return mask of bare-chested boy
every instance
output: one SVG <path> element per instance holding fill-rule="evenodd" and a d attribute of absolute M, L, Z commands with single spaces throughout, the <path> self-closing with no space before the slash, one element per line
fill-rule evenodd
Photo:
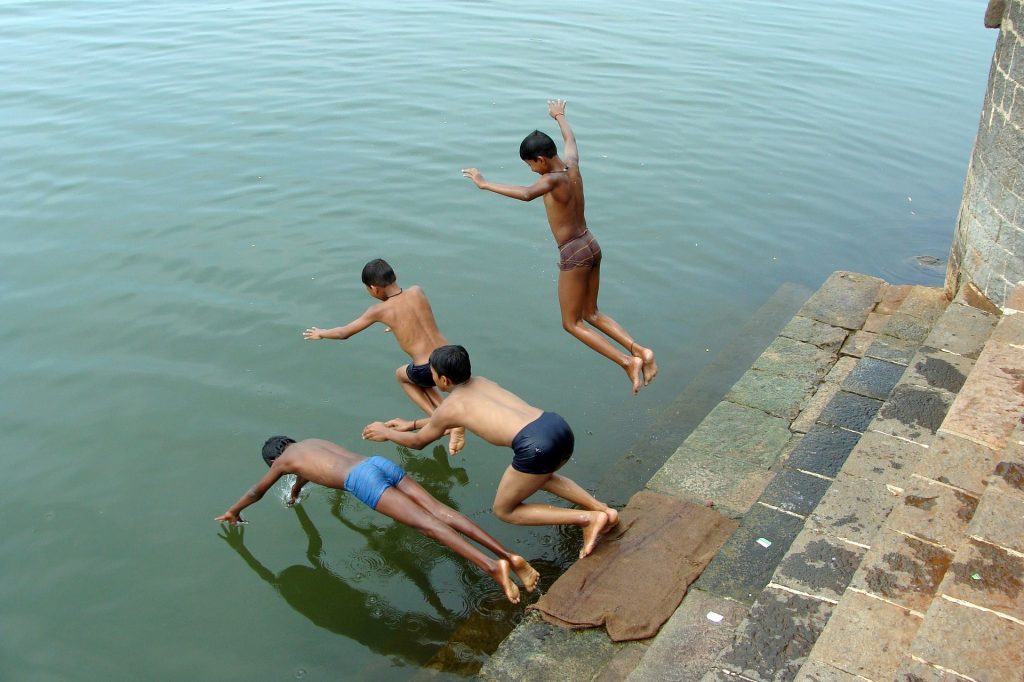
<path fill-rule="evenodd" d="M 521 556 L 511 553 L 480 527 L 464 515 L 440 502 L 390 460 L 376 455 L 368 459 L 325 440 L 309 439 L 298 442 L 284 436 L 273 436 L 265 442 L 261 455 L 271 470 L 223 514 L 214 519 L 221 522 L 242 523 L 241 511 L 259 500 L 285 474 L 297 476 L 291 490 L 288 505 L 294 504 L 303 486 L 308 482 L 348 491 L 371 508 L 443 544 L 478 566 L 495 580 L 511 603 L 519 603 L 519 591 L 509 574 L 514 571 L 527 590 L 532 592 L 540 575 Z M 494 553 L 499 559 L 491 559 L 463 537 L 467 537 Z"/>
<path fill-rule="evenodd" d="M 408 397 L 428 415 L 441 403 L 442 397 L 434 385 L 427 361 L 432 350 L 448 343 L 439 331 L 429 302 L 422 289 L 415 285 L 404 289 L 398 285 L 396 276 L 390 265 L 382 259 L 376 259 L 366 264 L 362 271 L 362 281 L 371 296 L 381 301 L 367 309 L 362 315 L 346 325 L 330 329 L 311 327 L 305 330 L 303 337 L 308 340 L 333 339 L 344 340 L 378 322 L 383 323 L 388 331 L 392 331 L 400 347 L 413 361 L 397 368 L 395 373 L 396 379 Z M 465 442 L 464 429 L 451 429 L 449 436 L 449 452 L 454 455 L 461 450 Z"/>
<path fill-rule="evenodd" d="M 540 410 L 486 378 L 471 375 L 469 355 L 461 345 L 447 345 L 434 350 L 428 359 L 436 386 L 449 395 L 427 420 L 392 419 L 386 423 L 374 422 L 364 427 L 363 438 L 375 441 L 390 441 L 410 448 L 421 449 L 442 436 L 447 429 L 461 425 L 493 445 L 511 447 L 515 453 L 499 484 L 492 508 L 497 517 L 506 522 L 521 525 L 577 525 L 582 527 L 584 543 L 580 558 L 589 555 L 600 536 L 618 522 L 618 513 L 592 496 L 573 481 L 556 473 L 572 456 L 574 445 L 574 434 L 563 418 L 554 413 Z M 525 504 L 524 500 L 539 490 L 544 490 L 583 508 L 576 510 L 541 504 Z"/>
<path fill-rule="evenodd" d="M 588 346 L 624 368 L 630 380 L 634 394 L 655 377 L 657 370 L 653 351 L 640 345 L 614 320 L 598 310 L 597 303 L 600 278 L 601 249 L 593 235 L 589 232 L 584 213 L 584 192 L 575 137 L 565 118 L 565 100 L 555 100 L 548 103 L 549 115 L 557 121 L 564 140 L 564 160 L 559 157 L 554 141 L 544 133 L 535 130 L 522 141 L 519 155 L 533 171 L 542 177 L 529 187 L 487 182 L 477 168 L 462 169 L 463 175 L 471 179 L 479 188 L 524 201 L 543 196 L 549 225 L 560 252 L 559 264 L 558 295 L 563 328 Z M 603 336 L 596 332 L 595 328 L 622 346 L 628 353 L 621 352 Z"/>

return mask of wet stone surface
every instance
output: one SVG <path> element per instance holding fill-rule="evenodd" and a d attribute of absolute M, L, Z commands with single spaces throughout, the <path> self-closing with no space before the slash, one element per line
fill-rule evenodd
<path fill-rule="evenodd" d="M 812 427 L 799 442 L 786 461 L 786 466 L 834 478 L 842 467 L 848 456 L 860 439 L 859 433 L 835 427 L 818 424 Z"/>
<path fill-rule="evenodd" d="M 925 386 L 954 393 L 958 393 L 963 386 L 967 376 L 974 364 L 974 360 L 926 346 L 922 346 L 911 362 L 910 369 L 905 376 L 905 382 L 921 386 Z"/>
<path fill-rule="evenodd" d="M 942 592 L 955 598 L 1024 620 L 1024 559 L 994 545 L 970 539 L 959 550 L 942 586 Z"/>
<path fill-rule="evenodd" d="M 877 533 L 896 503 L 897 498 L 890 493 L 884 484 L 877 483 L 840 473 L 811 516 L 810 523 L 813 527 L 836 537 L 869 546 L 874 542 Z"/>
<path fill-rule="evenodd" d="M 902 488 L 906 487 L 907 481 L 920 459 L 928 454 L 928 450 L 920 445 L 893 437 L 889 435 L 873 431 L 869 431 L 861 436 L 842 469 L 844 473 L 872 481 L 889 484 Z"/>
<path fill-rule="evenodd" d="M 853 580 L 852 586 L 923 614 L 929 606 L 953 559 L 953 553 L 912 537 L 889 531 L 883 531 L 881 539 L 865 557 L 860 570 Z"/>
<path fill-rule="evenodd" d="M 882 401 L 854 394 L 841 390 L 824 409 L 818 419 L 820 423 L 863 433 L 879 411 L 882 406 Z"/>
<path fill-rule="evenodd" d="M 902 365 L 908 365 L 919 347 L 920 343 L 899 339 L 885 335 L 878 335 L 866 348 L 862 355 Z"/>
<path fill-rule="evenodd" d="M 842 384 L 842 390 L 884 401 L 889 396 L 906 369 L 905 366 L 867 357 L 860 360 Z"/>
<path fill-rule="evenodd" d="M 978 499 L 964 492 L 924 479 L 914 478 L 890 516 L 888 524 L 890 528 L 951 549 L 958 547 L 977 507 Z"/>
<path fill-rule="evenodd" d="M 805 516 L 809 515 L 814 509 L 829 487 L 830 481 L 787 468 L 777 474 L 765 489 L 758 501 L 789 512 Z"/>
<path fill-rule="evenodd" d="M 838 351 L 849 334 L 848 330 L 809 318 L 797 315 L 787 324 L 779 334 L 781 336 L 812 344 L 822 349 L 833 352 Z"/>
<path fill-rule="evenodd" d="M 839 601 L 866 553 L 865 549 L 838 540 L 822 533 L 806 528 L 796 539 L 775 573 L 773 582 L 813 596 Z"/>
<path fill-rule="evenodd" d="M 742 603 L 751 604 L 769 581 L 777 566 L 803 527 L 802 519 L 755 504 L 743 519 L 741 525 L 726 542 L 695 583 L 693 587 L 718 596 L 728 597 Z M 767 549 L 756 541 L 762 537 L 772 544 Z"/>
<path fill-rule="evenodd" d="M 833 608 L 832 604 L 782 591 L 767 589 L 760 595 L 747 620 L 739 629 L 732 649 L 722 657 L 720 664 L 730 670 L 760 682 L 779 682 L 791 680 L 796 676 L 829 618 Z"/>
<path fill-rule="evenodd" d="M 878 418 L 872 425 L 872 429 L 881 432 L 915 441 L 930 440 L 942 423 L 945 416 L 949 409 L 953 399 L 949 394 L 908 384 L 902 384 L 897 386 L 892 395 L 878 413 Z"/>
<path fill-rule="evenodd" d="M 855 675 L 844 671 L 817 660 L 809 659 L 801 668 L 794 682 L 864 682 L 864 678 Z M 738 682 L 734 677 L 733 682 Z"/>

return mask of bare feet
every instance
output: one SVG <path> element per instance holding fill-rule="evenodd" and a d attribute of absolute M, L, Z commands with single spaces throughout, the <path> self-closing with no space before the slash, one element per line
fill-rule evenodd
<path fill-rule="evenodd" d="M 639 391 L 644 380 L 642 372 L 644 363 L 642 359 L 634 356 L 629 358 L 623 362 L 623 366 L 632 384 L 632 393 L 636 395 Z"/>
<path fill-rule="evenodd" d="M 501 559 L 496 562 L 496 567 L 492 577 L 504 591 L 505 595 L 510 602 L 514 604 L 518 604 L 520 600 L 520 594 L 518 588 L 512 580 L 510 576 L 510 565 L 508 561 Z"/>
<path fill-rule="evenodd" d="M 509 560 L 512 569 L 516 574 L 528 592 L 533 592 L 539 579 L 539 573 L 522 557 L 512 553 Z"/>
<path fill-rule="evenodd" d="M 465 444 L 465 430 L 462 426 L 461 427 L 453 428 L 449 431 L 449 443 L 448 450 L 450 455 L 455 455 L 461 451 Z"/>
<path fill-rule="evenodd" d="M 618 524 L 619 519 L 619 515 L 618 511 L 610 507 L 606 507 L 603 511 L 608 519 L 607 523 L 601 532 L 602 535 L 606 534 Z"/>
<path fill-rule="evenodd" d="M 646 386 L 653 380 L 657 373 L 658 369 L 655 360 L 654 352 L 647 348 L 633 346 L 633 355 L 642 360 L 642 368 L 644 380 L 643 383 Z"/>
<path fill-rule="evenodd" d="M 595 548 L 597 541 L 608 521 L 608 517 L 604 511 L 591 511 L 586 513 L 589 517 L 587 523 L 583 527 L 583 533 L 584 545 L 580 552 L 579 557 L 583 558 L 589 555 Z"/>

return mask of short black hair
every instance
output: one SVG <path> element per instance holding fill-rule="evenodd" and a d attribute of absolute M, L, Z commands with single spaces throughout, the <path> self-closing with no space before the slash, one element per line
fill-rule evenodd
<path fill-rule="evenodd" d="M 388 263 L 382 259 L 378 258 L 367 263 L 362 270 L 362 281 L 364 285 L 371 286 L 386 287 L 396 281 L 396 276 L 394 271 Z"/>
<path fill-rule="evenodd" d="M 524 138 L 520 147 L 520 156 L 523 161 L 532 160 L 540 157 L 551 158 L 557 155 L 557 148 L 551 137 L 539 130 L 535 130 Z"/>
<path fill-rule="evenodd" d="M 279 457 L 288 446 L 296 442 L 293 438 L 285 436 L 278 435 L 268 438 L 265 442 L 262 449 L 262 456 L 267 465 L 271 466 L 275 460 Z"/>
<path fill-rule="evenodd" d="M 438 375 L 446 377 L 455 385 L 463 383 L 471 377 L 471 365 L 468 353 L 465 348 L 460 345 L 447 345 L 436 348 L 429 357 L 429 363 Z"/>

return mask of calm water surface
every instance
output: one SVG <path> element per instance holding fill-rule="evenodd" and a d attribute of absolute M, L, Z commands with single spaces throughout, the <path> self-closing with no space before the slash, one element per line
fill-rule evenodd
<path fill-rule="evenodd" d="M 0 318 L 4 485 L 0 547 L 0 676 L 4 680 L 408 679 L 432 659 L 453 676 L 473 669 L 523 611 L 505 605 L 491 582 L 448 552 L 331 491 L 315 488 L 297 510 L 286 510 L 275 493 L 251 510 L 245 530 L 224 532 L 211 520 L 264 473 L 258 446 L 272 433 L 322 437 L 401 460 L 421 482 L 542 567 L 548 583 L 572 559 L 577 533 L 507 527 L 490 516 L 489 503 L 509 453 L 473 440 L 457 460 L 431 450 L 413 455 L 359 441 L 360 428 L 372 419 L 416 415 L 391 376 L 404 357 L 379 327 L 343 343 L 301 341 L 302 328 L 345 323 L 371 302 L 357 279 L 363 262 L 381 255 L 394 264 L 402 284 L 424 285 L 446 337 L 469 348 L 476 371 L 567 417 L 577 432 L 577 457 L 565 472 L 590 488 L 782 282 L 815 288 L 835 269 L 858 270 L 898 283 L 940 284 L 945 269 L 915 260 L 947 254 L 996 34 L 981 27 L 984 2 L 649 2 L 635 9 L 611 2 L 521 3 L 123 2 L 32 2 L 0 6 Z M 601 306 L 657 352 L 663 374 L 635 399 L 622 373 L 561 331 L 555 298 L 556 256 L 540 203 L 523 204 L 474 189 L 459 169 L 476 164 L 492 180 L 527 184 L 533 177 L 516 155 L 520 138 L 537 126 L 556 135 L 544 101 L 565 97 L 584 161 L 590 222 L 605 251 Z"/>

